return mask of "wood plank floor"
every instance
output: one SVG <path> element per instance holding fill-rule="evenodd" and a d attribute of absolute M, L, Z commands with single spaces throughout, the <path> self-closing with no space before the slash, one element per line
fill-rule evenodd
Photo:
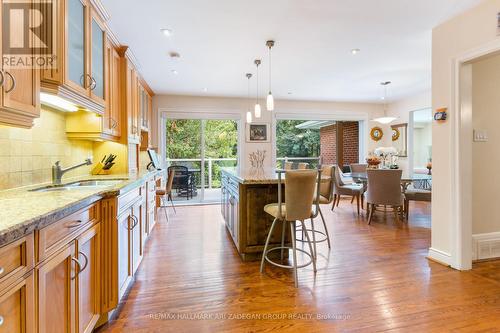
<path fill-rule="evenodd" d="M 459 272 L 425 259 L 430 243 L 430 204 L 412 204 L 410 224 L 396 224 L 391 214 L 376 214 L 371 226 L 367 225 L 364 217 L 358 218 L 354 206 L 344 199 L 333 213 L 327 206 L 323 208 L 332 239 L 332 248 L 329 252 L 325 243 L 319 245 L 318 271 L 315 276 L 310 266 L 299 271 L 299 289 L 294 288 L 290 271 L 266 266 L 265 274 L 259 274 L 259 262 L 244 263 L 240 260 L 227 234 L 217 205 L 185 207 L 178 208 L 176 216 L 170 211 L 170 221 L 166 224 L 162 211 L 158 223 L 147 246 L 147 252 L 138 272 L 137 279 L 116 320 L 102 328 L 101 332 L 337 332 L 500 332 L 500 263 L 494 262 L 477 264 L 471 272 Z"/>

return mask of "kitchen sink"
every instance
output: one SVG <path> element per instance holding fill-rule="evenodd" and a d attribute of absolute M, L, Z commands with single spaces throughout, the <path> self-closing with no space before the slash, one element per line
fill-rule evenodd
<path fill-rule="evenodd" d="M 30 190 L 32 192 L 43 192 L 64 191 L 75 190 L 79 189 L 83 189 L 102 188 L 116 185 L 122 182 L 127 179 L 106 179 L 104 180 L 86 180 L 74 182 L 66 184 L 58 185 L 50 185 Z"/>

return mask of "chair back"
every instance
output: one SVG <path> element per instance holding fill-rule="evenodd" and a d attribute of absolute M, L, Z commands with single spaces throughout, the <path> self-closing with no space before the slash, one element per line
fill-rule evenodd
<path fill-rule="evenodd" d="M 298 163 L 298 169 L 300 170 L 304 170 L 308 169 L 309 163 Z"/>
<path fill-rule="evenodd" d="M 284 169 L 287 170 L 292 170 L 293 168 L 293 162 L 285 162 L 284 165 Z"/>
<path fill-rule="evenodd" d="M 402 170 L 376 170 L 368 169 L 367 172 L 368 179 L 367 194 L 367 203 L 381 205 L 387 205 L 398 206 L 403 204 L 402 199 L 401 179 L 402 175 Z"/>
<path fill-rule="evenodd" d="M 173 185 L 185 185 L 189 183 L 189 172 L 187 166 L 175 165 L 173 166 L 169 166 L 167 170 L 167 174 L 168 172 L 169 176 L 172 171 Z"/>
<path fill-rule="evenodd" d="M 368 167 L 368 164 L 350 164 L 351 172 L 356 173 L 365 173 Z"/>
<path fill-rule="evenodd" d="M 334 164 L 333 169 L 333 175 L 334 175 L 333 179 L 334 183 L 334 187 L 338 187 L 346 185 L 345 184 L 342 179 L 342 172 L 338 166 Z"/>
<path fill-rule="evenodd" d="M 320 183 L 320 195 L 324 197 L 330 201 L 333 199 L 333 195 L 334 177 L 335 177 L 334 172 L 335 166 L 333 165 L 323 165 L 322 168 L 322 174 L 326 177 L 330 177 L 329 181 L 324 181 Z"/>
<path fill-rule="evenodd" d="M 174 170 L 168 170 L 168 178 L 166 188 L 166 193 L 167 193 L 171 192 L 173 185 L 174 174 Z"/>
<path fill-rule="evenodd" d="M 313 202 L 315 194 L 319 191 L 319 187 L 316 186 L 318 177 L 320 177 L 321 171 L 317 170 L 294 170 L 285 172 L 285 204 L 286 214 L 285 219 L 288 221 L 304 220 L 311 218 Z M 279 182 L 279 208 L 281 212 L 281 193 L 280 195 L 281 182 Z M 281 176 L 279 178 L 281 181 Z"/>

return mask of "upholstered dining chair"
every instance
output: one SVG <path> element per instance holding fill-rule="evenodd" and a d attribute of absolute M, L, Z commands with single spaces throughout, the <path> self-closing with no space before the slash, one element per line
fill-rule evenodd
<path fill-rule="evenodd" d="M 432 192 L 429 190 L 410 188 L 409 188 L 405 191 L 404 196 L 405 196 L 404 207 L 405 217 L 408 222 L 409 216 L 409 202 L 412 201 L 431 202 L 432 196 Z"/>
<path fill-rule="evenodd" d="M 165 215 L 167 221 L 168 221 L 167 206 L 168 201 L 170 201 L 173 209 L 175 214 L 176 213 L 175 206 L 172 197 L 172 191 L 174 176 L 174 170 L 169 170 L 168 172 L 166 188 L 164 189 L 157 189 L 156 192 L 156 196 L 160 198 L 160 202 L 161 204 L 160 208 L 163 208 Z"/>
<path fill-rule="evenodd" d="M 368 167 L 368 164 L 361 164 L 357 163 L 359 164 L 351 164 L 350 166 L 351 172 L 356 173 L 365 173 Z"/>
<path fill-rule="evenodd" d="M 317 182 L 321 183 L 321 170 L 293 170 L 291 171 L 285 171 L 285 203 L 282 202 L 282 174 L 278 171 L 278 202 L 266 205 L 263 210 L 274 218 L 274 219 L 267 236 L 261 261 L 260 272 L 263 273 L 265 261 L 275 266 L 283 268 L 293 269 L 295 286 L 298 287 L 297 269 L 312 264 L 314 272 L 316 273 L 316 263 L 315 256 L 310 238 L 308 232 L 305 232 L 306 239 L 309 246 L 309 252 L 301 249 L 297 249 L 296 242 L 296 221 L 300 221 L 302 230 L 306 230 L 304 220 L 314 218 L 318 215 L 319 207 L 319 200 L 314 200 L 315 197 L 319 199 L 319 186 L 316 186 Z M 281 250 L 281 258 L 283 261 L 283 250 L 292 250 L 293 262 L 291 265 L 284 265 L 271 260 L 268 253 L 275 250 Z M 281 246 L 269 249 L 269 243 L 273 232 L 277 224 L 282 223 Z M 299 266 L 297 260 L 297 250 L 310 258 L 308 262 Z M 285 233 L 288 225 L 291 233 L 291 247 L 285 247 Z"/>
<path fill-rule="evenodd" d="M 340 200 L 341 196 L 347 196 L 351 197 L 356 198 L 357 202 L 357 210 L 358 216 L 360 213 L 360 204 L 361 196 L 364 186 L 352 183 L 347 183 L 343 180 L 341 172 L 338 166 L 334 166 L 333 177 L 332 176 L 333 184 L 333 195 L 332 212 L 336 206 L 338 207 Z"/>
<path fill-rule="evenodd" d="M 299 170 L 303 170 L 308 169 L 309 165 L 309 163 L 304 163 L 300 162 L 302 163 L 298 163 L 298 168 Z"/>
<path fill-rule="evenodd" d="M 373 214 L 377 206 L 388 206 L 392 207 L 395 215 L 396 221 L 399 222 L 399 211 L 404 207 L 404 195 L 402 192 L 401 184 L 402 170 L 372 170 L 368 169 L 367 171 L 368 181 L 367 190 L 365 194 L 365 199 L 367 203 L 368 217 L 368 224 L 371 224 Z"/>
<path fill-rule="evenodd" d="M 292 170 L 293 168 L 293 162 L 284 162 L 284 170 Z"/>

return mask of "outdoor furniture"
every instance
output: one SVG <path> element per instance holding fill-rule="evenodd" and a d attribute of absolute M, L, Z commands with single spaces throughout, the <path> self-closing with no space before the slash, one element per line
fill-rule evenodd
<path fill-rule="evenodd" d="M 165 189 L 158 189 L 156 190 L 156 194 L 160 199 L 160 208 L 164 208 L 165 217 L 168 222 L 167 205 L 168 201 L 170 201 L 175 214 L 177 212 L 176 211 L 172 197 L 172 191 L 174 176 L 173 177 L 174 171 L 169 169 L 168 174 L 167 184 Z"/>
<path fill-rule="evenodd" d="M 371 224 L 373 214 L 377 206 L 392 206 L 397 223 L 399 220 L 399 210 L 403 208 L 404 204 L 404 195 L 401 190 L 401 184 L 402 170 L 379 169 L 381 170 L 367 170 L 368 182 L 367 190 L 364 195 L 367 203 L 368 217 L 368 224 Z"/>
<path fill-rule="evenodd" d="M 321 178 L 321 170 L 293 170 L 285 172 L 285 203 L 282 203 L 282 185 L 281 172 L 278 170 L 278 203 L 269 204 L 264 207 L 265 212 L 274 217 L 274 220 L 267 236 L 261 261 L 260 272 L 263 273 L 265 260 L 275 266 L 283 268 L 293 269 L 294 275 L 295 287 L 298 287 L 297 269 L 305 267 L 312 264 L 314 272 L 316 273 L 316 262 L 311 240 L 305 226 L 304 220 L 316 217 L 319 210 L 319 199 L 320 191 L 317 185 Z M 283 261 L 283 250 L 292 250 L 293 257 L 293 261 L 292 265 L 285 265 L 273 261 L 268 257 L 269 253 L 276 250 L 281 250 L 281 258 Z M 301 222 L 302 230 L 306 230 L 305 234 L 307 242 L 309 246 L 309 252 L 296 248 L 296 220 Z M 268 249 L 269 243 L 275 226 L 281 222 L 282 224 L 282 233 L 281 246 L 270 249 Z M 297 262 L 297 250 L 310 258 L 308 262 L 299 266 Z M 285 234 L 287 224 L 290 227 L 292 247 L 285 247 Z M 313 211 L 312 205 L 315 204 L 315 211 Z M 314 202 L 315 194 L 318 199 Z"/>
<path fill-rule="evenodd" d="M 293 162 L 285 162 L 284 165 L 284 170 L 292 170 L 293 168 Z"/>
<path fill-rule="evenodd" d="M 406 221 L 407 220 L 409 219 L 409 201 L 414 201 L 431 202 L 432 197 L 432 193 L 430 190 L 426 190 L 414 188 L 411 188 L 406 190 L 405 195 L 404 208 Z"/>
<path fill-rule="evenodd" d="M 176 191 L 178 196 L 183 197 L 185 196 L 187 200 L 193 197 L 194 189 L 194 180 L 193 173 L 189 172 L 188 167 L 176 165 L 168 167 L 168 175 L 172 170 L 173 174 L 173 187 Z"/>
<path fill-rule="evenodd" d="M 343 180 L 341 170 L 336 166 L 334 166 L 333 187 L 333 195 L 332 212 L 336 206 L 338 207 L 340 200 L 341 196 L 349 196 L 353 198 L 356 198 L 357 202 L 357 210 L 358 216 L 360 213 L 360 198 L 362 201 L 361 195 L 363 190 L 363 186 L 358 184 L 351 183 L 347 183 Z M 351 204 L 353 201 L 351 199 Z"/>

